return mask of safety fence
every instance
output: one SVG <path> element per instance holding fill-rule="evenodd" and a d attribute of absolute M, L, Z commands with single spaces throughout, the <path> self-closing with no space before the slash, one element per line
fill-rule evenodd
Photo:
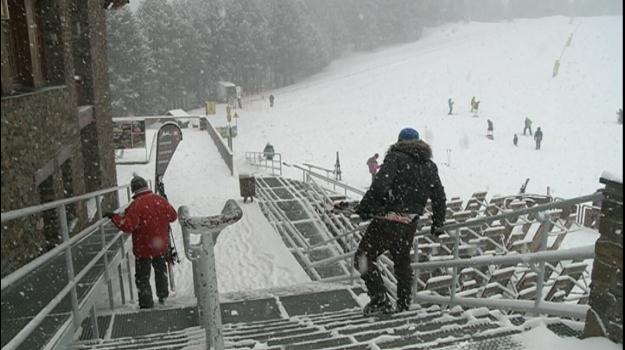
<path fill-rule="evenodd" d="M 283 172 L 282 167 L 282 157 L 281 153 L 277 153 L 269 154 L 262 152 L 245 152 L 245 158 L 247 163 L 254 166 L 266 169 L 271 172 L 272 175 L 277 175 L 282 176 Z"/>
<path fill-rule="evenodd" d="M 503 208 L 495 214 L 486 211 L 484 216 L 460 222 L 447 223 L 443 228 L 445 234 L 435 237 L 431 235 L 429 226 L 418 230 L 413 249 L 415 283 L 413 287 L 414 302 L 469 306 L 479 306 L 584 319 L 589 306 L 582 304 L 583 296 L 578 304 L 566 303 L 556 297 L 561 289 L 579 288 L 588 290 L 587 285 L 580 285 L 575 277 L 581 276 L 587 265 L 582 261 L 594 258 L 594 245 L 559 250 L 562 237 L 571 230 L 571 216 L 566 215 L 575 211 L 576 206 L 589 202 L 596 203 L 604 197 L 601 191 L 590 195 L 510 210 Z M 495 232 L 512 237 L 515 226 L 521 232 L 533 227 L 535 231 L 533 240 L 514 241 L 523 243 L 524 250 L 503 249 L 485 252 L 482 245 Z M 510 299 L 489 298 L 499 294 L 486 292 L 495 289 L 500 292 L 507 289 L 498 283 L 504 275 L 509 280 L 514 273 L 519 277 L 517 282 L 524 282 L 526 289 L 509 293 Z M 396 280 L 392 272 L 391 260 L 384 256 L 378 261 L 382 276 L 392 298 L 396 296 Z M 317 243 L 315 247 L 332 244 L 341 239 L 359 240 L 367 225 L 363 225 L 325 242 Z M 311 263 L 312 269 L 342 261 L 353 262 L 355 251 L 347 251 L 342 255 Z M 461 277 L 470 273 L 483 277 L 484 286 L 472 290 L 463 288 Z M 358 272 L 354 271 L 351 275 L 324 280 L 328 282 L 351 281 Z M 432 245 L 443 251 L 447 249 L 447 253 L 436 257 L 423 252 L 432 252 Z M 437 271 L 424 282 L 418 277 L 431 271 Z M 553 263 L 561 263 L 559 273 Z M 552 285 L 546 286 L 550 276 Z M 564 216 L 569 219 L 565 221 L 559 221 Z M 559 301 L 547 301 L 545 297 Z M 487 267 L 482 272 L 478 267 Z M 571 261 L 566 266 L 563 261 Z M 546 287 L 551 287 L 545 294 Z"/>

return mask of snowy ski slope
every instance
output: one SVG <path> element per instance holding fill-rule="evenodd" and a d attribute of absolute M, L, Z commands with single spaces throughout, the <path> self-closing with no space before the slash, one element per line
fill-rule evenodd
<path fill-rule="evenodd" d="M 287 162 L 309 162 L 331 168 L 339 150 L 344 178 L 350 184 L 366 187 L 370 180 L 364 161 L 374 153 L 384 154 L 402 127 L 413 126 L 432 144 L 436 162 L 449 195 L 467 198 L 473 191 L 488 190 L 490 195 L 516 193 L 527 176 L 531 179 L 527 192 L 545 193 L 548 185 L 556 196 L 569 197 L 590 193 L 600 187 L 598 180 L 604 169 L 622 176 L 623 130 L 616 122 L 616 110 L 622 106 L 623 80 L 623 17 L 568 18 L 553 17 L 497 23 L 456 23 L 428 29 L 420 41 L 373 52 L 354 54 L 335 62 L 321 73 L 295 85 L 274 91 L 276 106 L 270 110 L 265 96 L 252 97 L 239 113 L 239 136 L 235 141 L 235 149 L 242 164 L 244 151 L 259 151 L 270 141 Z M 544 132 L 543 151 L 535 152 L 533 138 L 521 135 L 526 115 L 534 120 L 534 129 L 540 125 Z M 559 76 L 552 80 L 553 65 L 573 32 L 572 44 L 563 53 Z M 469 100 L 475 95 L 481 102 L 478 118 L 469 112 Z M 487 118 L 494 121 L 495 141 L 485 138 Z M 451 96 L 456 102 L 454 116 L 447 116 L 447 100 Z M 513 133 L 520 133 L 519 147 L 515 148 L 512 144 Z M 225 124 L 222 113 L 215 118 L 215 124 Z M 446 166 L 448 148 L 451 152 L 450 166 Z"/>

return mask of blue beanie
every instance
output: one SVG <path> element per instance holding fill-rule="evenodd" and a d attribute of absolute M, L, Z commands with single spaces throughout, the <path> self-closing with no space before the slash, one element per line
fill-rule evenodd
<path fill-rule="evenodd" d="M 415 140 L 415 141 L 420 139 L 420 135 L 419 135 L 418 131 L 412 128 L 405 128 L 401 130 L 401 131 L 398 138 L 398 141 L 406 141 Z"/>

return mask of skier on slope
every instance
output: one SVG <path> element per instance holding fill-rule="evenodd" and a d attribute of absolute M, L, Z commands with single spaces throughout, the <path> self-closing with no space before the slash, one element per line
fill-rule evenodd
<path fill-rule="evenodd" d="M 177 212 L 166 199 L 152 192 L 148 187 L 146 180 L 136 175 L 131 182 L 131 190 L 133 194 L 133 200 L 125 210 L 123 215 L 114 213 L 105 213 L 105 217 L 109 218 L 116 227 L 126 233 L 132 234 L 133 252 L 135 256 L 135 280 L 137 288 L 140 308 L 152 308 L 154 304 L 150 282 L 151 269 L 154 267 L 156 291 L 159 303 L 163 304 L 169 295 L 167 272 L 167 256 L 170 248 L 169 233 L 169 224 L 177 219 Z"/>
<path fill-rule="evenodd" d="M 366 163 L 373 182 L 378 171 L 380 167 L 378 163 L 379 154 L 375 153 L 373 156 L 368 159 Z"/>
<path fill-rule="evenodd" d="M 430 232 L 436 236 L 442 234 L 446 211 L 446 198 L 444 188 L 440 180 L 436 164 L 432 160 L 432 154 L 430 146 L 419 138 L 419 134 L 415 129 L 407 128 L 400 132 L 397 143 L 391 146 L 373 183 L 355 210 L 363 220 L 372 219 L 362 239 L 356 252 L 354 263 L 366 285 L 370 301 L 363 311 L 367 314 L 393 312 L 380 272 L 375 264 L 378 257 L 386 251 L 390 251 L 394 266 L 394 272 L 397 279 L 397 300 L 396 311 L 400 312 L 408 310 L 411 304 L 413 277 L 410 258 L 410 253 L 417 226 L 417 220 L 422 213 L 428 199 L 432 200 L 433 220 Z"/>
<path fill-rule="evenodd" d="M 490 139 L 494 139 L 494 128 L 493 123 L 489 118 L 487 121 L 488 128 L 487 126 L 487 137 Z"/>
<path fill-rule="evenodd" d="M 517 134 L 514 134 L 513 141 L 514 146 L 518 146 L 518 138 Z"/>
<path fill-rule="evenodd" d="M 448 100 L 448 105 L 449 111 L 448 115 L 452 115 L 454 102 L 451 97 Z"/>
<path fill-rule="evenodd" d="M 477 101 L 475 96 L 473 96 L 471 100 L 471 112 L 477 112 L 479 108 L 479 105 L 480 101 Z"/>
<path fill-rule="evenodd" d="M 523 135 L 526 135 L 526 133 L 529 129 L 529 135 L 532 136 L 532 120 L 528 117 L 526 117 L 525 122 L 524 128 L 523 131 Z"/>
<path fill-rule="evenodd" d="M 540 150 L 541 149 L 541 145 L 543 138 L 543 133 L 540 127 L 538 127 L 534 135 L 534 137 L 536 144 L 536 150 Z"/>
<path fill-rule="evenodd" d="M 274 107 L 274 104 L 275 98 L 273 94 L 272 93 L 269 97 L 270 107 Z"/>

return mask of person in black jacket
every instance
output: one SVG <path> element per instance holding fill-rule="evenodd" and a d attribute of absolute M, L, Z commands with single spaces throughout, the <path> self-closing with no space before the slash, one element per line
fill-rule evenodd
<path fill-rule="evenodd" d="M 372 219 L 358 247 L 355 258 L 355 265 L 365 283 L 371 300 L 364 310 L 365 314 L 392 311 L 380 273 L 375 264 L 378 257 L 386 251 L 390 251 L 391 258 L 394 263 L 394 270 L 397 280 L 397 312 L 408 310 L 411 303 L 411 291 L 413 280 L 413 272 L 411 266 L 410 253 L 416 230 L 418 217 L 422 215 L 428 199 L 432 200 L 433 220 L 431 231 L 436 236 L 441 235 L 446 213 L 446 198 L 444 188 L 439 177 L 436 164 L 432 160 L 431 146 L 419 139 L 419 134 L 415 129 L 408 128 L 402 130 L 396 143 L 390 147 L 382 165 L 371 186 L 358 206 L 357 212 L 363 220 Z"/>

